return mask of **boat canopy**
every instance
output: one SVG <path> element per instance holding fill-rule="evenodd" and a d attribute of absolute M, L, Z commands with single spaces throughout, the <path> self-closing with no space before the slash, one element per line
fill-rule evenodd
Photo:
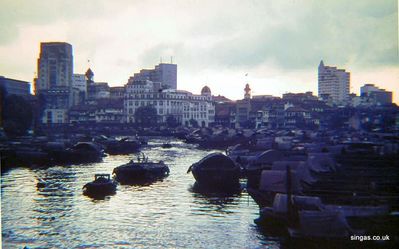
<path fill-rule="evenodd" d="M 206 156 L 198 162 L 195 164 L 202 166 L 200 167 L 206 169 L 219 168 L 235 168 L 236 166 L 233 160 L 231 159 L 227 156 L 221 153 L 212 153 Z"/>
<path fill-rule="evenodd" d="M 263 170 L 261 174 L 260 187 L 259 189 L 262 191 L 271 192 L 282 193 L 286 193 L 287 191 L 287 173 L 286 171 L 274 170 Z M 302 189 L 298 178 L 297 175 L 296 171 L 291 171 L 291 190 L 293 194 L 297 194 L 301 192 Z"/>
<path fill-rule="evenodd" d="M 316 180 L 310 173 L 306 162 L 302 161 L 274 161 L 272 165 L 272 170 L 281 171 L 286 171 L 287 166 L 289 166 L 291 170 L 293 170 L 297 172 L 298 177 L 300 180 L 310 184 L 316 182 Z"/>
<path fill-rule="evenodd" d="M 99 146 L 97 144 L 90 142 L 80 142 L 73 146 L 74 149 L 94 151 L 99 151 L 101 150 Z"/>
<path fill-rule="evenodd" d="M 282 160 L 283 156 L 283 153 L 279 151 L 273 150 L 267 150 L 258 155 L 255 160 L 255 163 L 262 164 L 271 164 L 275 161 Z"/>

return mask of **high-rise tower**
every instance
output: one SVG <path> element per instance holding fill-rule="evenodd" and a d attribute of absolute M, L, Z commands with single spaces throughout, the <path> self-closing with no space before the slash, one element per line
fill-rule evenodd
<path fill-rule="evenodd" d="M 63 88 L 70 89 L 72 85 L 73 77 L 73 64 L 72 45 L 64 42 L 46 42 L 41 44 L 40 55 L 37 66 L 38 66 L 38 80 L 35 87 L 35 91 L 39 92 L 43 90 L 49 90 L 59 88 Z"/>
<path fill-rule="evenodd" d="M 55 123 L 64 123 L 68 122 L 67 114 L 69 109 L 73 104 L 73 91 L 72 87 L 73 83 L 73 64 L 72 45 L 64 42 L 45 42 L 40 44 L 40 54 L 37 65 L 38 69 L 38 76 L 35 82 L 35 93 L 42 95 L 45 99 L 46 104 L 42 121 L 44 123 L 50 124 Z"/>
<path fill-rule="evenodd" d="M 322 59 L 318 68 L 318 93 L 319 97 L 326 96 L 324 95 L 329 95 L 332 99 L 335 104 L 343 104 L 347 101 L 349 96 L 350 82 L 350 73 L 345 71 L 344 69 L 337 69 L 337 67 L 324 66 L 323 60 Z"/>

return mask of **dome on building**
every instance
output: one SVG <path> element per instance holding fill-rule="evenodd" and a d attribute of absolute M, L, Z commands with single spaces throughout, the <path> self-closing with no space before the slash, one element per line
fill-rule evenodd
<path fill-rule="evenodd" d="M 210 95 L 211 93 L 211 91 L 209 87 L 208 86 L 204 86 L 201 91 L 201 95 Z"/>

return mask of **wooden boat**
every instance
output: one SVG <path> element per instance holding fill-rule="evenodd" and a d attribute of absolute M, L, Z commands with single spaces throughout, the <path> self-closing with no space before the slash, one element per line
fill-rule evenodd
<path fill-rule="evenodd" d="M 101 136 L 96 139 L 96 141 L 105 147 L 105 152 L 111 155 L 126 154 L 134 153 L 135 152 L 139 151 L 141 144 L 137 139 L 125 138 L 123 138 L 119 140 L 111 138 L 109 138 L 105 136 Z"/>
<path fill-rule="evenodd" d="M 239 187 L 240 167 L 233 162 L 230 158 L 223 154 L 219 153 L 213 153 L 208 155 L 196 163 L 190 166 L 187 173 L 191 172 L 199 185 L 204 186 L 214 187 L 222 189 L 226 188 L 227 189 Z"/>
<path fill-rule="evenodd" d="M 148 161 L 148 157 L 146 157 L 143 152 L 140 157 L 139 155 L 136 162 L 132 160 L 128 163 L 114 168 L 113 173 L 116 180 L 122 184 L 143 184 L 147 183 L 164 178 L 164 177 L 168 176 L 170 171 L 168 166 L 162 161 L 156 162 L 152 162 Z"/>
<path fill-rule="evenodd" d="M 110 178 L 110 174 L 95 174 L 95 180 L 84 185 L 83 189 L 83 193 L 88 196 L 104 196 L 113 194 L 116 192 L 117 184 Z"/>
<path fill-rule="evenodd" d="M 102 148 L 98 145 L 94 143 L 88 142 L 79 142 L 72 147 L 64 150 L 58 150 L 50 152 L 55 163 L 63 163 L 67 164 L 72 163 L 82 163 L 97 162 L 101 161 L 104 154 Z"/>

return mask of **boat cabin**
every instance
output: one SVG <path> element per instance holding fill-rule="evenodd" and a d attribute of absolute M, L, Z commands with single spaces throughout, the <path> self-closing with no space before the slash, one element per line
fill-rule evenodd
<path fill-rule="evenodd" d="M 95 174 L 95 181 L 96 181 L 101 178 L 105 179 L 109 181 L 110 179 L 110 174 Z"/>

